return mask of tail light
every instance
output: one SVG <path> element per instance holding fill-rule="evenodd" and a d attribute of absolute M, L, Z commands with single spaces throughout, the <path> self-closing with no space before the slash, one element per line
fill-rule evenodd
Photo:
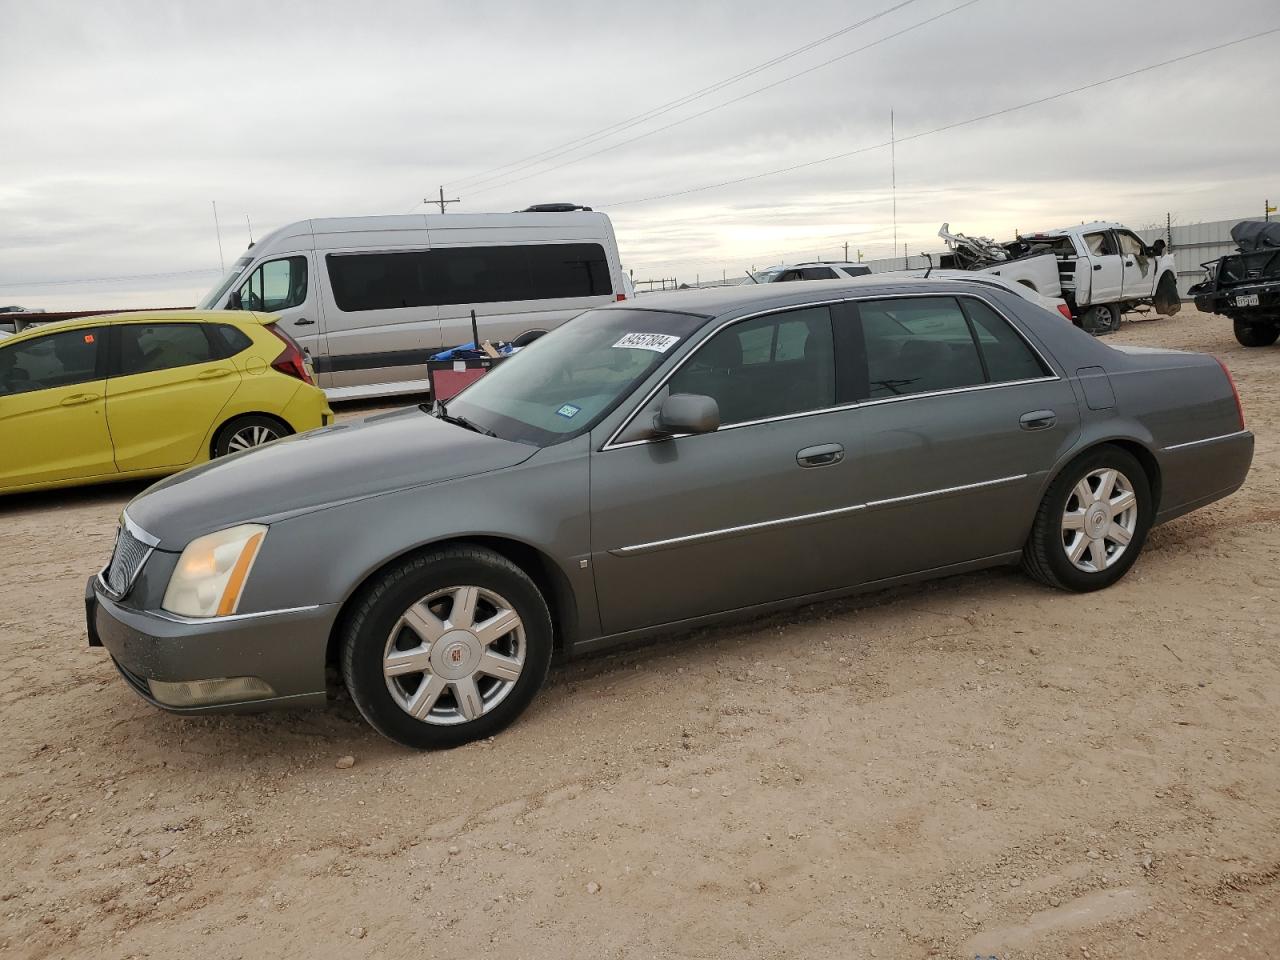
<path fill-rule="evenodd" d="M 1057 311 L 1069 322 L 1074 323 L 1074 319 L 1069 307 L 1064 302 L 1057 305 Z"/>
<path fill-rule="evenodd" d="M 266 329 L 284 343 L 285 350 L 275 359 L 271 365 L 274 370 L 301 380 L 306 383 L 314 385 L 303 351 L 288 333 L 280 329 L 277 324 L 269 324 Z"/>
<path fill-rule="evenodd" d="M 1242 405 L 1238 389 L 1228 368 L 1222 360 L 1218 359 L 1217 361 L 1222 369 L 1232 390 L 1233 396 L 1237 411 L 1239 426 L 1240 431 L 1245 429 L 1245 419 Z"/>
<path fill-rule="evenodd" d="M 616 293 L 616 302 L 621 302 L 626 300 L 626 293 Z"/>

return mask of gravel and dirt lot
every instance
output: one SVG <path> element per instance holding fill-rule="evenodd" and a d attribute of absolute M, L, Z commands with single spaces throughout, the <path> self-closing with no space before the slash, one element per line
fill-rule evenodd
<path fill-rule="evenodd" d="M 1180 317 L 1125 324 L 1115 341 L 1212 351 L 1235 373 L 1258 450 L 1249 483 L 1236 496 L 1155 530 L 1133 573 L 1110 591 L 1082 597 L 1047 590 L 1009 569 L 826 605 L 558 667 L 527 716 L 495 740 L 443 753 L 414 754 L 379 738 L 345 699 L 322 711 L 186 720 L 158 712 L 136 697 L 84 635 L 82 584 L 107 559 L 119 510 L 139 487 L 108 487 L 0 500 L 0 955 L 13 958 L 582 957 L 1171 958 L 1280 957 L 1280 349 L 1239 348 L 1227 322 L 1185 307 Z"/>

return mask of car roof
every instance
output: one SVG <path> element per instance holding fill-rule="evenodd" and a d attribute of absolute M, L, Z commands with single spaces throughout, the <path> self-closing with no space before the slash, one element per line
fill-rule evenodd
<path fill-rule="evenodd" d="M 244 311 L 156 310 L 143 310 L 72 318 L 35 325 L 5 339 L 5 346 L 52 332 L 149 321 L 245 323 L 264 324 L 273 322 L 277 319 L 273 314 Z"/>
<path fill-rule="evenodd" d="M 763 311 L 776 308 L 857 297 L 868 298 L 883 295 L 972 292 L 974 284 L 960 280 L 937 278 L 880 277 L 874 274 L 857 278 L 807 281 L 799 283 L 762 283 L 647 293 L 634 301 L 629 300 L 599 309 L 641 309 L 687 313 L 710 318 Z"/>

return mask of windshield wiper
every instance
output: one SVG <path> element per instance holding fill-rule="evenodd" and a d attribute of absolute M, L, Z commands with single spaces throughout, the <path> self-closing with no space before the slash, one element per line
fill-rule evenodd
<path fill-rule="evenodd" d="M 498 435 L 493 431 L 483 427 L 468 419 L 459 415 L 452 415 L 447 413 L 447 409 L 443 401 L 434 401 L 432 407 L 428 412 L 437 418 L 483 435 L 496 438 Z M 426 405 L 421 403 L 420 408 L 426 410 Z"/>

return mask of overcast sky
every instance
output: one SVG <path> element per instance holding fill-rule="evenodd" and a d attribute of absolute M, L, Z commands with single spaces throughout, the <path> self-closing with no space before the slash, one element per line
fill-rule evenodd
<path fill-rule="evenodd" d="M 611 214 L 625 265 L 637 277 L 705 278 L 788 260 L 840 257 L 844 241 L 870 258 L 891 255 L 893 242 L 889 125 L 892 108 L 898 139 L 1034 100 L 1280 24 L 1276 0 L 1165 0 L 1161 2 L 976 0 L 893 0 L 778 2 L 401 2 L 46 2 L 0 1 L 0 302 L 50 308 L 190 305 L 218 279 L 220 257 L 210 201 L 218 201 L 223 259 L 230 265 L 254 235 L 311 216 L 425 212 L 419 201 L 443 183 L 458 212 L 508 211 L 536 202 L 573 200 Z M 910 252 L 938 249 L 938 226 L 997 236 L 1100 218 L 1144 228 L 1170 213 L 1182 222 L 1261 213 L 1264 197 L 1280 197 L 1280 96 L 1271 83 L 1280 35 L 1272 35 L 985 121 L 897 144 L 897 237 Z M 486 182 L 479 175 L 576 140 L 733 76 L 886 10 L 892 12 L 703 97 L 544 163 L 510 168 Z M 631 202 L 864 149 L 861 153 L 778 175 L 641 203 Z M 741 97 L 740 101 L 592 156 L 610 146 Z M 777 81 L 840 56 L 794 80 Z"/>

